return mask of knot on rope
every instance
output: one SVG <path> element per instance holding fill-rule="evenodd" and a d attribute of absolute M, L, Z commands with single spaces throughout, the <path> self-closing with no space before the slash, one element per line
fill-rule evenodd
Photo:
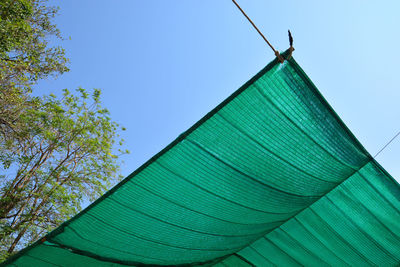
<path fill-rule="evenodd" d="M 284 62 L 284 59 L 277 50 L 274 50 L 274 52 L 279 61 L 282 63 Z"/>

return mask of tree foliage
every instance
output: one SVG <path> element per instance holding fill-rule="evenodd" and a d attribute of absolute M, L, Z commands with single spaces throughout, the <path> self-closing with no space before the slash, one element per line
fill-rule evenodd
<path fill-rule="evenodd" d="M 32 241 L 78 212 L 84 199 L 94 200 L 107 188 L 116 176 L 117 166 L 117 156 L 113 154 L 113 146 L 116 141 L 118 125 L 110 119 L 108 111 L 100 106 L 100 90 L 94 90 L 91 103 L 88 102 L 89 94 L 83 89 L 79 89 L 80 96 L 76 96 L 65 90 L 61 101 L 52 95 L 34 99 L 34 108 L 24 110 L 20 120 L 21 127 L 17 139 L 3 140 L 1 144 L 0 162 L 4 170 L 11 169 L 14 173 L 2 178 L 0 206 L 0 215 L 2 231 L 0 238 L 1 248 L 11 253 L 21 240 L 27 242 Z"/>
<path fill-rule="evenodd" d="M 68 61 L 65 56 L 65 52 L 60 46 L 50 46 L 48 41 L 52 38 L 61 38 L 59 31 L 51 21 L 57 12 L 57 8 L 44 5 L 46 0 L 2 0 L 0 3 L 0 133 L 9 134 L 12 130 L 11 126 L 15 124 L 24 107 L 31 104 L 27 97 L 31 90 L 33 85 L 40 79 L 59 75 L 69 70 L 66 66 Z"/>
<path fill-rule="evenodd" d="M 32 88 L 39 80 L 68 71 L 63 48 L 49 46 L 49 38 L 60 38 L 59 32 L 51 20 L 57 12 L 56 8 L 47 6 L 45 0 L 1 0 L 0 5 L 0 260 L 5 258 L 11 253 L 32 242 L 78 212 L 84 201 L 92 201 L 104 192 L 117 178 L 119 155 L 128 152 L 115 148 L 123 144 L 118 135 L 118 124 L 112 121 L 108 111 L 102 107 L 100 100 L 100 90 L 95 90 L 90 94 L 80 87 L 75 94 L 65 89 L 61 98 L 51 95 L 39 97 L 32 96 Z"/>
<path fill-rule="evenodd" d="M 0 6 L 0 81 L 2 86 L 14 87 L 21 88 L 28 87 L 38 80 L 53 75 L 61 74 L 69 69 L 66 66 L 67 61 L 64 50 L 58 46 L 53 47 L 48 45 L 50 38 L 61 38 L 59 31 L 51 21 L 57 12 L 57 8 L 46 6 L 44 0 L 2 0 Z"/>

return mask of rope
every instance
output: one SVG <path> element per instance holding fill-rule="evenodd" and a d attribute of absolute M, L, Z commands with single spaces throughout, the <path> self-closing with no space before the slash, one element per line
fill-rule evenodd
<path fill-rule="evenodd" d="M 400 131 L 387 143 L 386 144 L 378 153 L 377 152 L 373 158 L 375 159 L 385 148 L 386 150 L 386 146 L 387 147 L 400 135 Z"/>
<path fill-rule="evenodd" d="M 232 1 L 238 8 L 241 12 L 247 19 L 252 25 L 255 29 L 269 46 L 273 51 L 274 53 L 281 63 L 285 62 L 284 61 L 283 57 L 280 54 L 272 45 L 266 38 L 253 22 L 247 15 L 244 11 L 235 0 L 232 0 Z"/>

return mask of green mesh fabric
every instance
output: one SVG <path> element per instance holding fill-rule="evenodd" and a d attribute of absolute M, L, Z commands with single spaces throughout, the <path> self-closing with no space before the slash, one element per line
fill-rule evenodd
<path fill-rule="evenodd" d="M 397 266 L 400 262 L 400 189 L 398 185 L 375 161 L 371 161 L 336 188 L 296 216 L 241 251 L 237 253 L 253 264 L 259 266 L 271 266 L 275 265 L 286 266 L 357 266 L 361 265 L 380 266 Z"/>
<path fill-rule="evenodd" d="M 400 251 L 400 186 L 373 159 L 346 127 L 292 57 L 281 65 L 276 59 L 232 95 L 172 143 L 85 210 L 9 260 L 5 265 L 24 266 L 140 266 L 151 265 L 258 266 L 278 265 L 283 266 L 310 265 L 399 265 Z"/>

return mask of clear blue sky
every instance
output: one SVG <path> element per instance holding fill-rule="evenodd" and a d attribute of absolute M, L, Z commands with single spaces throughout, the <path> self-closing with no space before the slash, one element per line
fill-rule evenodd
<path fill-rule="evenodd" d="M 66 1 L 52 0 L 53 4 L 61 7 L 56 21 L 64 36 L 72 38 L 62 43 L 71 61 L 71 71 L 55 80 L 42 82 L 39 86 L 44 93 L 57 92 L 64 88 L 74 89 L 78 87 L 103 89 L 103 103 L 111 112 L 112 118 L 128 129 L 123 135 L 131 154 L 124 157 L 125 163 L 122 167 L 122 174 L 126 176 L 164 147 L 249 79 L 273 59 L 274 55 L 233 4 L 230 0 L 119 0 L 115 1 L 105 0 Z M 296 59 L 340 116 L 371 154 L 375 154 L 400 128 L 399 51 L 400 2 L 395 1 L 286 1 L 237 0 L 276 48 L 282 51 L 288 48 L 287 28 L 293 32 Z M 400 182 L 400 137 L 376 159 Z"/>

